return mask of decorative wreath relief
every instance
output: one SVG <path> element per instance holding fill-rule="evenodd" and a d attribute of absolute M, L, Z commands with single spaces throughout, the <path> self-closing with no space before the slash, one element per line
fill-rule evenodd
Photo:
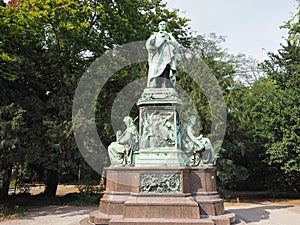
<path fill-rule="evenodd" d="M 148 174 L 141 174 L 140 179 L 140 192 L 143 193 L 178 193 L 182 192 L 181 177 L 182 176 L 178 173 L 172 174 L 150 173 L 146 173 Z"/>

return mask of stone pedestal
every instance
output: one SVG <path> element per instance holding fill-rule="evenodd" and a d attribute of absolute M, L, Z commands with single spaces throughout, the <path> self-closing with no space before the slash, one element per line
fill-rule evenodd
<path fill-rule="evenodd" d="M 139 132 L 140 136 L 139 145 L 139 151 L 134 153 L 135 166 L 140 167 L 144 167 L 187 166 L 189 161 L 185 153 L 181 149 L 181 143 L 179 123 L 180 119 L 179 117 L 180 113 L 181 100 L 179 98 L 177 93 L 174 88 L 147 88 L 143 93 L 137 104 L 139 108 Z"/>
<path fill-rule="evenodd" d="M 82 221 L 80 225 L 229 225 L 235 222 L 235 215 L 232 213 L 224 213 L 224 207 L 223 200 L 219 197 L 216 187 L 216 182 L 215 167 L 210 166 L 202 167 L 190 167 L 190 160 L 187 155 L 182 149 L 181 143 L 180 126 L 180 110 L 181 102 L 174 88 L 146 88 L 143 93 L 137 104 L 139 108 L 139 150 L 133 153 L 133 167 L 110 167 L 106 168 L 106 190 L 104 195 L 100 202 L 99 210 L 91 213 L 88 219 Z"/>
<path fill-rule="evenodd" d="M 113 225 L 122 224 L 129 225 L 151 224 L 156 225 L 160 224 L 171 225 L 193 224 L 202 225 L 207 224 L 226 225 L 235 222 L 235 215 L 231 213 L 224 214 L 224 208 L 223 201 L 219 196 L 216 190 L 215 171 L 214 167 L 201 168 L 183 167 L 174 167 L 170 168 L 162 167 L 151 167 L 146 168 L 140 167 L 116 168 L 110 167 L 106 168 L 107 176 L 107 182 L 106 191 L 100 202 L 99 210 L 90 214 L 89 219 L 82 221 L 81 224 L 104 225 Z"/>

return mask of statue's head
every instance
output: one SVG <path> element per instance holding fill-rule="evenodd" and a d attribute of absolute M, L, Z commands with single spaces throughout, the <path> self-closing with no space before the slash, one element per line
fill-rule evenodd
<path fill-rule="evenodd" d="M 189 123 L 194 125 L 196 122 L 196 118 L 193 114 L 191 117 L 190 115 L 189 122 Z"/>
<path fill-rule="evenodd" d="M 127 125 L 129 125 L 133 123 L 133 119 L 129 116 L 125 116 L 127 117 L 124 117 L 123 122 Z"/>
<path fill-rule="evenodd" d="M 167 25 L 168 24 L 164 21 L 162 21 L 160 22 L 158 28 L 159 26 L 159 31 L 163 32 L 166 31 Z"/>

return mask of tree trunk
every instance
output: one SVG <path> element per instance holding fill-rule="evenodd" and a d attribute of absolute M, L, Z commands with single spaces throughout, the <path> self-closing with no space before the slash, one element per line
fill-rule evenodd
<path fill-rule="evenodd" d="M 47 177 L 46 188 L 44 194 L 47 196 L 51 197 L 55 197 L 56 195 L 57 188 L 58 184 L 58 171 L 50 170 L 49 169 Z"/>
<path fill-rule="evenodd" d="M 0 199 L 4 199 L 8 197 L 8 194 L 9 188 L 12 172 L 13 165 L 12 164 L 8 164 L 5 169 L 2 179 L 2 187 L 0 187 Z"/>

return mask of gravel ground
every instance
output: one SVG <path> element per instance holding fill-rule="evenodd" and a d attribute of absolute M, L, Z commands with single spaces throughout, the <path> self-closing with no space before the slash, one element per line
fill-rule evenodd
<path fill-rule="evenodd" d="M 250 225 L 300 225 L 300 205 L 292 202 L 251 202 L 253 203 L 226 204 L 225 209 L 235 213 L 237 218 L 243 220 Z M 1 225 L 79 225 L 79 221 L 87 217 L 88 213 L 92 211 L 97 210 L 97 206 L 82 207 L 70 206 L 50 206 L 33 209 L 24 216 L 2 222 Z"/>

